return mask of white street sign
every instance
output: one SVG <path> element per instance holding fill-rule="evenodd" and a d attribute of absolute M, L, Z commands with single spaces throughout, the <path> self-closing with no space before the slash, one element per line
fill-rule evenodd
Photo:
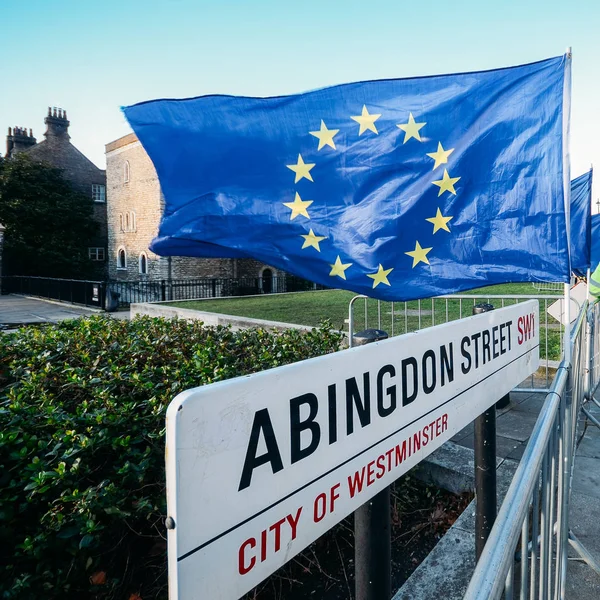
<path fill-rule="evenodd" d="M 581 282 L 570 289 L 570 319 L 572 324 L 577 318 L 583 304 L 587 298 L 587 286 L 585 283 Z M 566 325 L 565 310 L 564 311 L 565 304 L 564 299 L 557 300 L 547 308 L 547 313 L 549 314 L 564 325 Z"/>
<path fill-rule="evenodd" d="M 168 533 L 170 599 L 232 600 L 242 596 L 304 548 L 432 452 L 539 367 L 539 317 L 537 300 L 523 303 L 353 349 L 186 391 L 175 398 L 167 410 L 167 510 L 175 525 Z"/>

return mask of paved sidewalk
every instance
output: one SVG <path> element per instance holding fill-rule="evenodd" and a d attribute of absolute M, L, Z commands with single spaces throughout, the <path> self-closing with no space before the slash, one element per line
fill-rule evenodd
<path fill-rule="evenodd" d="M 576 452 L 570 509 L 570 526 L 573 533 L 597 562 L 600 563 L 600 430 L 589 422 L 584 436 L 583 418 L 581 419 L 579 430 L 580 443 Z M 568 568 L 566 600 L 598 600 L 600 596 L 600 577 L 589 566 L 577 559 L 578 555 L 571 548 Z M 600 410 L 591 402 L 585 406 L 600 421 Z"/>
<path fill-rule="evenodd" d="M 55 323 L 63 320 L 98 314 L 107 314 L 116 318 L 129 318 L 129 311 L 113 313 L 107 313 L 74 305 L 15 295 L 0 295 L 0 326 L 14 327 L 26 324 Z"/>

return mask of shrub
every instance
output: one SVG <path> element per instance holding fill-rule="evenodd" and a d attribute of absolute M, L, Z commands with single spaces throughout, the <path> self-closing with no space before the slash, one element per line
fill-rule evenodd
<path fill-rule="evenodd" d="M 5 598 L 120 598 L 139 591 L 143 599 L 166 596 L 164 425 L 165 407 L 178 392 L 193 387 L 277 366 L 338 350 L 341 337 L 326 327 L 307 333 L 291 330 L 276 334 L 259 329 L 234 332 L 227 328 L 206 328 L 201 323 L 143 317 L 130 322 L 94 317 L 46 327 L 22 329 L 14 334 L 0 334 L 0 590 Z"/>

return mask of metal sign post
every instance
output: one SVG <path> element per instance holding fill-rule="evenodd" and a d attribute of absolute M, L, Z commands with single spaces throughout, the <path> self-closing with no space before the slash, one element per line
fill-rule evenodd
<path fill-rule="evenodd" d="M 369 501 L 354 512 L 355 573 L 355 600 L 388 600 L 391 596 L 391 487 L 387 486 Z M 368 329 L 352 336 L 351 346 L 357 346 L 383 340 L 388 338 L 387 332 L 375 329 Z"/>
<path fill-rule="evenodd" d="M 475 489 L 476 499 L 476 517 L 475 521 L 476 543 L 476 561 L 480 558 L 496 517 L 497 509 L 496 451 L 496 419 L 495 406 L 491 406 L 475 419 L 474 430 Z M 494 306 L 490 304 L 479 304 L 473 307 L 473 315 L 494 310 Z"/>

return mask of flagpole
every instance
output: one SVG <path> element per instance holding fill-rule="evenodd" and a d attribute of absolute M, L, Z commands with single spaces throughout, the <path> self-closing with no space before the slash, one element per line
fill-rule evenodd
<path fill-rule="evenodd" d="M 570 220 L 570 122 L 571 100 L 571 71 L 572 51 L 571 47 L 568 47 L 566 53 L 565 75 L 563 97 L 563 183 L 567 241 L 567 247 L 570 253 L 571 243 Z M 564 284 L 564 301 L 565 305 L 564 310 L 565 323 L 564 340 L 564 357 L 567 362 L 571 362 L 570 334 L 571 330 L 570 299 L 570 281 Z M 570 266 L 570 254 L 569 256 L 569 275 L 571 271 Z"/>
<path fill-rule="evenodd" d="M 558 472 L 558 504 L 557 521 L 559 525 L 558 529 L 556 554 L 557 560 L 556 582 L 557 598 L 565 598 L 565 592 L 567 565 L 567 552 L 569 529 L 569 520 L 568 516 L 570 491 L 569 487 L 570 483 L 569 460 L 572 451 L 569 430 L 569 418 L 571 414 L 571 408 L 568 395 L 561 400 L 560 447 L 560 466 Z M 571 272 L 570 263 L 570 152 L 569 144 L 570 138 L 571 80 L 571 68 L 572 52 L 569 46 L 566 53 L 563 95 L 563 182 L 567 237 L 567 246 L 569 253 L 569 277 Z M 565 283 L 564 288 L 564 300 L 565 304 L 564 313 L 565 321 L 564 344 L 564 361 L 570 366 L 571 360 L 570 333 L 571 329 L 570 306 L 570 283 Z M 571 372 L 570 384 L 573 381 Z"/>

